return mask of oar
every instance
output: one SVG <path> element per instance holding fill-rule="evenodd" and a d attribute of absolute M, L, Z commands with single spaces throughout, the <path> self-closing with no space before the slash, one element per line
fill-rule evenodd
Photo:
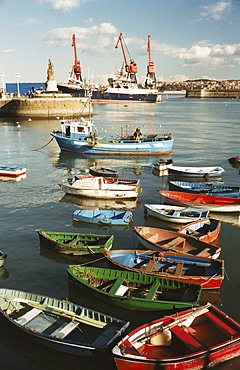
<path fill-rule="evenodd" d="M 24 299 L 18 298 L 14 298 L 14 302 L 15 301 L 22 303 L 26 303 L 29 306 L 40 309 L 40 310 L 48 312 L 57 315 L 71 319 L 73 321 L 78 321 L 95 327 L 102 328 L 106 326 L 108 324 L 105 322 L 101 322 L 91 318 L 84 316 L 77 315 L 73 312 L 72 312 L 59 308 L 53 306 L 45 305 Z"/>
<path fill-rule="evenodd" d="M 150 337 L 158 333 L 162 333 L 164 330 L 169 329 L 170 329 L 175 326 L 187 319 L 191 317 L 191 318 L 195 318 L 209 311 L 208 309 L 211 305 L 211 303 L 207 303 L 205 306 L 198 308 L 195 309 L 195 311 L 193 311 L 187 314 L 181 316 L 180 318 L 176 318 L 173 322 L 167 325 L 158 327 L 157 329 L 153 330 L 150 334 L 144 335 L 141 337 L 143 338 L 139 338 L 133 341 L 132 344 L 139 342 L 141 342 L 142 343 L 147 341 L 149 337 Z M 163 324 L 160 321 L 159 325 Z"/>

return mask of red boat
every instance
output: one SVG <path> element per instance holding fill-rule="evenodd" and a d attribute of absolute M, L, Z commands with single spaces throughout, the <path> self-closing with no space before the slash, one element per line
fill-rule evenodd
<path fill-rule="evenodd" d="M 126 336 L 112 350 L 115 362 L 118 370 L 199 370 L 207 367 L 212 366 L 240 355 L 240 325 L 224 313 L 210 303 L 206 305 L 195 308 L 150 322 L 135 329 Z"/>
<path fill-rule="evenodd" d="M 221 225 L 221 221 L 211 218 L 206 218 L 208 219 L 194 221 L 182 227 L 179 231 L 181 233 L 197 238 L 197 239 L 206 243 L 214 243 L 216 246 L 218 241 L 220 232 Z"/>
<path fill-rule="evenodd" d="M 161 195 L 164 202 L 176 205 L 183 206 L 188 206 L 186 207 L 205 209 L 205 210 L 219 212 L 240 212 L 240 198 L 211 196 L 199 194 L 188 193 L 184 192 L 170 191 L 164 191 L 158 190 L 158 193 Z"/>

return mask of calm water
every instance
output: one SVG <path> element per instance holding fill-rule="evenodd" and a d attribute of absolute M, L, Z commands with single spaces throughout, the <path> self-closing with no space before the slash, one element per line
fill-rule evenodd
<path fill-rule="evenodd" d="M 102 207 L 101 203 L 91 200 L 82 201 L 76 204 L 60 190 L 58 183 L 70 173 L 84 173 L 90 165 L 96 164 L 117 169 L 121 178 L 140 178 L 143 190 L 133 214 L 134 218 L 134 225 L 145 225 L 163 227 L 171 226 L 152 219 L 146 221 L 143 216 L 143 203 L 157 203 L 161 200 L 156 190 L 167 188 L 167 177 L 158 177 L 152 173 L 152 165 L 156 158 L 95 158 L 83 157 L 69 153 L 60 153 L 54 140 L 44 147 L 51 139 L 49 133 L 54 129 L 59 128 L 58 121 L 21 121 L 0 119 L 0 164 L 18 165 L 27 167 L 27 178 L 17 182 L 0 181 L 1 215 L 0 219 L 1 237 L 0 249 L 7 253 L 8 257 L 1 272 L 1 286 L 47 295 L 63 299 L 67 297 L 81 304 L 130 320 L 136 325 L 150 320 L 161 315 L 157 313 L 153 315 L 123 312 L 94 301 L 89 297 L 80 296 L 69 292 L 66 269 L 68 263 L 78 263 L 77 260 L 65 258 L 40 249 L 37 230 L 107 233 L 115 235 L 114 249 L 137 248 L 138 244 L 131 229 L 124 230 L 86 226 L 84 223 L 72 224 L 72 212 L 79 207 Z M 193 100 L 180 97 L 164 96 L 163 102 L 158 104 L 94 105 L 94 120 L 102 137 L 117 134 L 122 130 L 131 133 L 140 125 L 144 133 L 160 132 L 165 133 L 171 131 L 175 139 L 172 156 L 175 165 L 222 166 L 225 170 L 221 180 L 228 185 L 239 185 L 239 171 L 228 163 L 228 158 L 239 155 L 239 130 L 240 100 Z M 47 350 L 27 340 L 4 325 L 1 319 L 0 341 L 1 367 L 7 369 L 64 369 L 68 368 L 89 369 L 100 368 L 94 360 L 88 361 Z M 240 302 L 240 275 L 239 271 L 240 261 L 238 215 L 219 215 L 223 221 L 221 231 L 220 244 L 227 274 L 221 289 L 220 296 L 222 302 L 221 309 L 235 319 L 240 322 L 239 306 Z M 216 367 L 216 369 L 240 369 L 240 358 Z M 110 357 L 102 367 L 115 368 Z"/>

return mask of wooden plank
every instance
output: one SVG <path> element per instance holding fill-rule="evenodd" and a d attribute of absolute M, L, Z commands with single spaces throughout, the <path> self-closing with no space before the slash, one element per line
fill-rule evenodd
<path fill-rule="evenodd" d="M 212 323 L 216 325 L 222 332 L 228 335 L 233 335 L 237 334 L 237 331 L 233 329 L 228 325 L 222 321 L 222 320 L 218 318 L 213 314 L 211 312 L 207 312 L 205 315 L 210 319 Z"/>
<path fill-rule="evenodd" d="M 115 295 L 118 290 L 122 284 L 123 284 L 124 280 L 123 278 L 117 278 L 115 282 L 111 288 L 108 293 L 111 295 Z"/>
<path fill-rule="evenodd" d="M 42 310 L 37 308 L 34 308 L 32 309 L 23 315 L 19 317 L 16 321 L 17 323 L 21 325 L 25 325 L 27 324 L 36 317 L 42 312 Z"/>
<path fill-rule="evenodd" d="M 175 326 L 171 328 L 172 333 L 180 339 L 190 350 L 194 352 L 196 351 L 205 350 L 205 348 L 194 338 L 182 328 L 178 325 Z"/>
<path fill-rule="evenodd" d="M 151 272 L 155 264 L 155 260 L 153 259 L 151 259 L 148 263 L 146 267 L 145 268 L 145 272 L 147 273 Z"/>
<path fill-rule="evenodd" d="M 186 238 L 178 237 L 176 238 L 175 238 L 169 242 L 161 246 L 165 247 L 163 248 L 166 249 L 170 249 L 176 246 L 186 240 L 184 239 Z"/>
<path fill-rule="evenodd" d="M 154 296 L 160 285 L 160 282 L 154 282 L 149 290 L 149 291 L 145 298 L 147 300 L 152 300 Z"/>
<path fill-rule="evenodd" d="M 61 339 L 65 337 L 73 331 L 79 324 L 79 322 L 77 322 L 71 321 L 60 330 L 56 330 L 51 336 L 53 336 Z"/>
<path fill-rule="evenodd" d="M 175 274 L 173 275 L 180 276 L 182 275 L 182 272 L 184 264 L 183 262 L 179 262 L 181 263 L 177 263 L 176 270 L 175 269 Z"/>

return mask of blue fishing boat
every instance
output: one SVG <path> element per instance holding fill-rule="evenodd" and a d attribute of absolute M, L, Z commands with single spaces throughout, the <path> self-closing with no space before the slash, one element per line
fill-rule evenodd
<path fill-rule="evenodd" d="M 240 191 L 240 187 L 236 186 L 227 186 L 218 184 L 210 183 L 197 183 L 178 181 L 169 181 L 169 190 L 174 191 L 184 191 L 189 193 L 200 194 L 208 195 L 213 196 L 234 197 L 239 197 Z"/>
<path fill-rule="evenodd" d="M 4 166 L 0 166 L 0 176 L 15 177 L 17 177 L 26 174 L 26 168 L 24 167 L 15 166 L 11 166 L 3 165 Z"/>
<path fill-rule="evenodd" d="M 81 210 L 77 210 L 73 212 L 73 220 L 103 225 L 127 225 L 132 222 L 133 218 L 132 212 L 131 211 L 127 211 L 105 210 L 89 210 L 83 209 Z"/>
<path fill-rule="evenodd" d="M 51 134 L 55 139 L 61 151 L 75 152 L 80 154 L 116 156 L 151 156 L 160 154 L 163 155 L 170 154 L 172 150 L 174 140 L 171 133 L 167 134 L 158 134 L 144 135 L 139 139 L 135 139 L 134 135 L 119 136 L 107 138 L 101 138 L 97 136 L 96 131 L 95 132 L 91 121 L 71 120 L 73 121 L 61 121 L 61 130 L 54 130 Z"/>

